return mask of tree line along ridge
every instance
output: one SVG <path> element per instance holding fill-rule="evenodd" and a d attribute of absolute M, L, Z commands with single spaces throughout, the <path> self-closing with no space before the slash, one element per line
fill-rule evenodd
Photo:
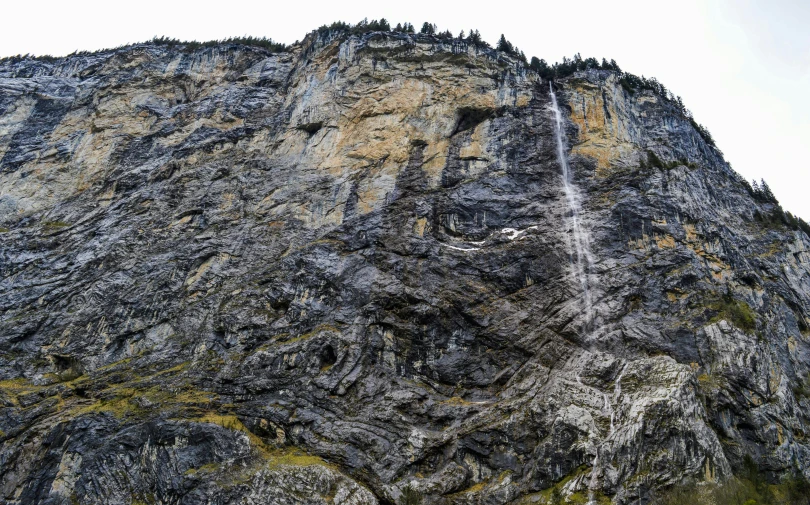
<path fill-rule="evenodd" d="M 644 90 L 650 91 L 672 105 L 694 128 L 706 143 L 716 149 L 716 144 L 709 130 L 695 120 L 691 112 L 685 106 L 680 96 L 676 96 L 655 78 L 648 78 L 623 71 L 615 60 L 597 59 L 592 57 L 584 58 L 578 52 L 571 58 L 563 57 L 561 62 L 550 64 L 545 60 L 534 56 L 529 60 L 522 51 L 502 34 L 494 47 L 484 40 L 477 29 L 463 30 L 456 36 L 448 30 L 440 31 L 435 23 L 424 22 L 418 32 L 412 23 L 406 22 L 393 26 L 385 18 L 371 20 L 365 19 L 355 24 L 338 21 L 320 27 L 309 33 L 327 37 L 359 35 L 375 32 L 393 32 L 425 36 L 442 41 L 459 41 L 484 49 L 491 49 L 511 56 L 525 69 L 538 75 L 545 80 L 561 79 L 586 70 L 604 70 L 616 73 L 622 88 L 631 95 Z M 157 35 L 145 43 L 189 52 L 204 48 L 233 44 L 262 48 L 271 52 L 289 52 L 299 41 L 289 45 L 275 41 L 269 37 L 244 36 L 205 41 L 183 40 Z M 792 229 L 801 229 L 810 236 L 810 225 L 787 212 L 782 212 L 781 207 L 764 181 L 759 185 L 755 180 L 753 186 L 747 182 L 749 193 L 762 203 L 773 203 L 779 211 L 762 220 L 775 224 L 780 223 Z M 0 58 L 0 63 L 15 63 L 28 59 L 52 63 L 60 58 L 49 55 L 38 56 L 27 54 Z M 110 49 L 101 49 L 93 51 L 75 51 L 67 56 L 83 56 L 105 52 Z M 126 44 L 113 49 L 124 49 L 140 44 Z"/>
<path fill-rule="evenodd" d="M 695 121 L 691 113 L 684 105 L 680 97 L 675 96 L 654 78 L 641 77 L 622 71 L 615 60 L 588 58 L 583 59 L 578 52 L 573 58 L 564 57 L 562 61 L 550 64 L 546 60 L 535 57 L 528 60 L 523 51 L 513 44 L 502 34 L 494 47 L 484 40 L 477 29 L 472 29 L 467 32 L 463 30 L 455 36 L 448 30 L 440 31 L 435 23 L 424 22 L 418 32 L 419 35 L 426 36 L 442 41 L 456 40 L 485 49 L 493 49 L 513 57 L 526 69 L 536 73 L 543 79 L 552 80 L 567 77 L 578 71 L 593 69 L 614 71 L 619 77 L 619 82 L 627 92 L 633 94 L 640 90 L 649 90 L 677 106 L 678 110 L 689 120 L 704 140 L 715 149 L 716 145 L 707 128 Z M 190 52 L 203 48 L 234 44 L 261 48 L 273 52 L 287 52 L 300 41 L 290 45 L 278 42 L 270 38 L 249 36 L 245 36 L 205 41 L 183 40 L 162 36 L 156 36 L 146 43 Z M 390 32 L 412 34 L 417 34 L 416 28 L 410 23 L 398 23 L 393 27 L 385 18 L 369 21 L 365 19 L 355 24 L 338 21 L 322 26 L 310 33 L 333 36 L 360 35 L 373 32 Z M 0 63 L 14 63 L 29 59 L 50 63 L 56 62 L 60 58 L 49 55 L 38 56 L 28 54 L 7 57 L 0 59 Z M 88 55 L 109 51 L 109 48 L 93 51 L 75 51 L 67 57 Z M 113 49 L 124 49 L 140 44 L 126 44 Z"/>

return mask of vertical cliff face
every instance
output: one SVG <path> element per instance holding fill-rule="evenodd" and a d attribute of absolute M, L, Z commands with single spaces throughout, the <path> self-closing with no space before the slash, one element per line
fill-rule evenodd
<path fill-rule="evenodd" d="M 772 478 L 797 469 L 807 472 L 809 238 L 763 220 L 774 206 L 757 202 L 744 182 L 671 103 L 647 91 L 625 89 L 612 71 L 584 71 L 550 85 L 501 53 L 424 36 L 374 33 L 337 39 L 313 36 L 284 54 L 235 45 L 189 51 L 144 45 L 46 63 L 29 60 L 0 63 L 0 495 L 5 503 L 394 503 L 410 487 L 431 503 L 545 503 L 554 487 L 573 499 L 625 503 L 686 479 L 718 481 L 731 476 L 749 453 Z"/>

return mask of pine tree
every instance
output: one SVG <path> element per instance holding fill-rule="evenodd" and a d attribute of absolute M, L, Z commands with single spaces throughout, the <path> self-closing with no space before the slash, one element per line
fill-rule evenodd
<path fill-rule="evenodd" d="M 434 35 L 436 31 L 436 26 L 435 24 L 431 24 L 427 22 L 424 22 L 420 31 L 421 34 Z"/>
<path fill-rule="evenodd" d="M 760 187 L 765 201 L 773 203 L 778 203 L 778 201 L 768 185 L 764 179 L 761 179 L 761 183 Z"/>
<path fill-rule="evenodd" d="M 513 45 L 507 40 L 503 34 L 502 34 L 498 42 L 497 46 L 497 50 L 505 52 L 511 54 L 514 50 Z"/>

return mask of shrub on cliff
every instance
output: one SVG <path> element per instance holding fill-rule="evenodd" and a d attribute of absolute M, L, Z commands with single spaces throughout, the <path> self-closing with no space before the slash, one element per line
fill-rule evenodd
<path fill-rule="evenodd" d="M 18 63 L 25 60 L 32 60 L 44 62 L 51 63 L 55 62 L 58 58 L 50 55 L 34 55 L 30 54 L 22 55 L 18 54 L 18 55 L 0 58 L 0 63 L 7 62 L 14 63 Z"/>
<path fill-rule="evenodd" d="M 400 505 L 421 505 L 424 497 L 424 494 L 419 491 L 415 488 L 410 485 L 404 488 L 400 500 Z"/>

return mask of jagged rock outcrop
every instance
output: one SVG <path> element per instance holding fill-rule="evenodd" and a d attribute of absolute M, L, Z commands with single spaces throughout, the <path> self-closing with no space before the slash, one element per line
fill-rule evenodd
<path fill-rule="evenodd" d="M 774 478 L 795 469 L 808 474 L 810 261 L 808 236 L 762 221 L 774 208 L 751 197 L 750 189 L 672 104 L 651 92 L 626 90 L 611 71 L 586 70 L 554 83 L 573 195 L 564 190 L 549 83 L 501 53 L 425 36 L 373 33 L 348 37 L 313 35 L 283 54 L 234 44 L 190 51 L 147 44 L 49 62 L 26 60 L 0 63 L 0 490 L 2 503 L 324 503 L 349 504 L 398 503 L 406 486 L 424 495 L 424 503 L 545 503 L 554 486 L 575 500 L 629 502 L 686 479 L 721 480 L 735 473 L 748 453 Z M 572 240 L 574 217 L 582 240 Z"/>

